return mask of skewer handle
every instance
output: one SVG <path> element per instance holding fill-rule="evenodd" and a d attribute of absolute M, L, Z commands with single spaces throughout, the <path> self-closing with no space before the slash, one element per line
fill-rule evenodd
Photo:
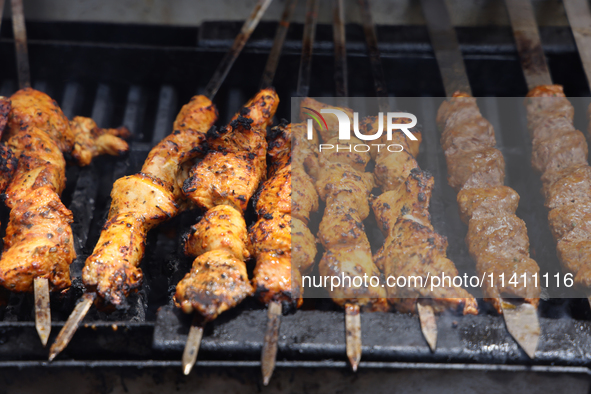
<path fill-rule="evenodd" d="M 12 19 L 15 45 L 17 69 L 20 89 L 26 88 L 31 86 L 30 79 L 30 72 L 28 54 L 27 39 L 24 15 L 23 0 L 11 0 Z"/>
<path fill-rule="evenodd" d="M 286 36 L 297 0 L 287 0 L 285 6 L 281 19 L 278 25 L 273 45 L 266 64 L 261 81 L 260 89 L 266 88 L 272 85 Z"/>
<path fill-rule="evenodd" d="M 44 347 L 46 346 L 48 341 L 51 330 L 51 322 L 50 299 L 49 284 L 47 278 L 35 278 L 34 281 L 35 316 L 35 324 L 37 332 Z"/>
<path fill-rule="evenodd" d="M 347 304 L 345 307 L 346 317 L 345 315 L 346 335 L 346 348 L 347 356 L 351 364 L 352 369 L 355 373 L 357 369 L 362 355 L 362 349 L 360 315 L 360 309 L 358 305 Z"/>
<path fill-rule="evenodd" d="M 263 378 L 263 384 L 267 386 L 273 373 L 275 366 L 277 350 L 277 345 L 281 320 L 282 307 L 280 303 L 276 301 L 269 302 L 268 311 L 268 317 L 267 330 L 265 335 L 261 359 L 261 363 Z"/>
<path fill-rule="evenodd" d="M 256 5 L 250 16 L 245 22 L 240 32 L 237 36 L 231 48 L 225 55 L 205 89 L 205 96 L 211 100 L 215 96 L 233 64 L 259 22 L 264 13 L 270 4 L 272 0 L 259 0 Z"/>
<path fill-rule="evenodd" d="M 72 312 L 50 349 L 49 361 L 51 361 L 68 345 L 75 333 L 84 317 L 85 317 L 96 297 L 96 293 L 85 293 Z"/>

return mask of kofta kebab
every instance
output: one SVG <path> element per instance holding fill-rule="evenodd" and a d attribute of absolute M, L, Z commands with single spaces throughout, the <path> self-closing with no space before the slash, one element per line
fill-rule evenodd
<path fill-rule="evenodd" d="M 0 262 L 0 284 L 9 290 L 17 292 L 32 292 L 34 288 L 39 301 L 39 286 L 47 292 L 64 290 L 71 285 L 69 266 L 75 258 L 75 254 L 71 224 L 73 220 L 72 213 L 62 204 L 60 197 L 66 182 L 65 172 L 66 162 L 64 155 L 69 155 L 79 165 L 88 165 L 95 156 L 102 154 L 120 155 L 128 150 L 128 144 L 119 137 L 126 137 L 130 134 L 126 128 L 102 130 L 91 119 L 79 117 L 69 121 L 55 102 L 46 94 L 27 87 L 17 92 L 1 104 L 3 117 L 7 116 L 6 130 L 3 136 L 2 155 L 2 178 L 1 187 L 5 189 L 5 203 L 11 209 L 9 221 L 4 240 L 4 248 Z M 49 303 L 48 293 L 40 297 L 47 303 L 42 310 L 37 310 L 36 315 L 44 314 L 44 324 L 37 326 L 42 342 L 46 345 L 50 328 Z"/>
<path fill-rule="evenodd" d="M 457 200 L 462 221 L 468 225 L 468 233 L 466 239 L 470 255 L 476 263 L 476 271 L 486 279 L 481 288 L 486 300 L 492 303 L 497 312 L 505 315 L 505 319 L 511 318 L 511 311 L 516 309 L 515 305 L 502 297 L 522 300 L 531 307 L 521 306 L 527 311 L 535 313 L 539 300 L 540 288 L 534 284 L 534 276 L 539 274 L 539 267 L 529 254 L 529 241 L 525 222 L 515 215 L 520 196 L 510 187 L 504 186 L 505 164 L 502 152 L 495 147 L 496 143 L 493 127 L 481 114 L 476 103 L 476 99 L 465 93 L 458 92 L 444 102 L 439 109 L 437 116 L 438 127 L 442 131 L 441 142 L 445 154 L 448 170 L 448 183 L 458 193 Z M 533 358 L 539 337 L 534 337 L 535 340 L 519 342 L 529 356 Z M 512 332 L 513 337 L 519 334 Z"/>

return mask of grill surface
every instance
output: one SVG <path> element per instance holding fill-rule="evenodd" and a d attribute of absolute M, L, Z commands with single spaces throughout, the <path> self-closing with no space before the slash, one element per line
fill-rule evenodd
<path fill-rule="evenodd" d="M 61 23 L 31 23 L 27 24 L 33 86 L 57 99 L 68 117 L 75 115 L 91 116 L 103 127 L 125 124 L 133 133 L 130 153 L 125 159 L 99 158 L 86 168 L 69 167 L 63 201 L 73 212 L 78 259 L 72 264 L 73 287 L 66 295 L 52 295 L 53 339 L 81 294 L 80 272 L 85 259 L 93 249 L 108 211 L 111 186 L 118 177 L 138 172 L 150 148 L 170 131 L 171 124 L 181 106 L 203 89 L 240 27 L 239 23 L 204 23 L 201 29 Z M 591 364 L 591 324 L 588 303 L 580 300 L 543 300 L 540 307 L 542 332 L 536 360 L 529 360 L 506 331 L 502 318 L 487 310 L 478 316 L 442 316 L 439 320 L 438 350 L 431 354 L 420 332 L 418 317 L 396 313 L 362 313 L 363 359 L 378 366 L 401 368 L 403 364 L 393 362 L 470 363 L 479 363 L 494 370 L 493 364 L 584 366 Z M 169 306 L 174 287 L 190 267 L 191 260 L 183 256 L 179 236 L 198 220 L 199 211 L 187 212 L 151 232 L 142 267 L 146 278 L 139 292 L 130 298 L 130 310 L 111 313 L 97 312 L 94 308 L 60 359 L 87 365 L 170 365 L 180 358 L 190 319 Z M 504 135 L 498 124 L 501 108 L 495 99 L 480 99 L 481 109 L 497 130 L 497 141 L 506 157 L 508 182 L 522 197 L 518 215 L 526 221 L 535 256 L 544 271 L 556 272 L 559 268 L 547 226 L 538 177 L 529 168 L 529 144 L 523 124 L 521 135 Z M 345 360 L 344 314 L 328 300 L 306 300 L 304 309 L 282 319 L 278 358 L 287 365 L 319 365 L 320 360 Z M 378 34 L 389 95 L 441 97 L 444 93 L 425 27 L 379 27 Z M 474 96 L 522 96 L 527 92 L 509 28 L 462 28 L 458 29 Z M 267 312 L 252 298 L 207 326 L 198 359 L 215 364 L 249 365 L 260 357 Z M 437 230 L 449 238 L 449 255 L 461 272 L 473 269 L 463 239 L 467 229 L 459 221 L 454 194 L 445 182 L 445 163 L 432 117 L 418 117 L 424 119 L 425 142 L 418 160 L 422 168 L 434 172 L 436 183 L 431 210 Z M 33 366 L 48 356 L 41 346 L 34 328 L 32 295 L 6 294 L 7 306 L 0 308 L 0 365 Z M 275 30 L 274 23 L 260 23 L 215 99 L 221 122 L 227 121 L 246 99 L 256 92 Z M 546 28 L 540 31 L 555 83 L 563 84 L 569 96 L 587 96 L 589 92 L 570 29 Z M 373 84 L 361 26 L 346 26 L 350 96 L 373 96 Z M 275 80 L 281 102 L 277 116 L 289 118 L 290 97 L 294 95 L 301 48 L 302 25 L 290 29 Z M 324 61 L 333 54 L 331 26 L 317 26 L 310 96 L 334 96 L 333 61 Z M 10 22 L 3 23 L 0 38 L 0 95 L 11 95 L 16 89 L 15 61 Z M 587 99 L 575 99 L 577 128 L 585 130 L 584 110 Z M 435 113 L 439 99 L 427 99 L 428 108 L 416 109 Z M 8 212 L 4 206 L 0 210 L 4 233 Z M 325 365 L 344 366 L 341 361 L 327 361 Z"/>

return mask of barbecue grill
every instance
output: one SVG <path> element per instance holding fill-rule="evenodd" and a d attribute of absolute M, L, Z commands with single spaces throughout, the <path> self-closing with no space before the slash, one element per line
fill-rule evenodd
<path fill-rule="evenodd" d="M 52 296 L 52 342 L 82 292 L 81 269 L 99 236 L 110 202 L 109 193 L 115 179 L 138 172 L 149 150 L 168 133 L 177 111 L 195 94 L 201 92 L 241 28 L 238 22 L 205 22 L 198 28 L 151 26 L 127 26 L 93 23 L 28 22 L 27 29 L 32 86 L 56 99 L 68 117 L 75 115 L 91 116 L 102 127 L 125 124 L 133 133 L 127 158 L 98 158 L 87 168 L 69 167 L 62 200 L 74 215 L 73 229 L 78 257 L 71 267 L 74 286 L 64 294 Z M 547 299 L 540 302 L 541 339 L 535 359 L 529 359 L 506 331 L 502 318 L 482 304 L 479 316 L 444 315 L 438 319 L 439 335 L 437 350 L 431 353 L 420 331 L 418 317 L 397 313 L 362 313 L 363 359 L 359 367 L 400 368 L 471 368 L 591 373 L 591 313 L 585 299 Z M 142 267 L 145 277 L 141 290 L 129 298 L 130 309 L 109 313 L 92 310 L 67 348 L 52 366 L 178 366 L 191 321 L 171 305 L 175 285 L 190 268 L 191 259 L 183 256 L 181 238 L 202 212 L 188 211 L 150 232 Z M 507 184 L 519 192 L 522 202 L 517 214 L 528 224 L 531 245 L 542 268 L 552 273 L 560 270 L 540 193 L 541 183 L 529 166 L 530 144 L 524 123 L 521 135 L 505 134 L 497 124 L 501 109 L 494 97 L 522 97 L 528 93 L 510 27 L 464 27 L 456 28 L 474 97 L 481 97 L 482 112 L 496 128 L 498 144 L 507 159 Z M 425 26 L 376 26 L 387 94 L 399 97 L 433 97 L 422 101 L 433 114 L 445 92 Z M 343 313 L 328 300 L 307 300 L 300 311 L 283 317 L 278 345 L 278 367 L 345 367 L 345 331 Z M 250 298 L 206 327 L 197 365 L 247 367 L 258 366 L 267 320 L 265 308 Z M 470 266 L 468 252 L 463 240 L 467 230 L 457 216 L 454 193 L 445 181 L 447 174 L 434 119 L 423 117 L 424 146 L 418 158 L 420 168 L 433 172 L 436 182 L 431 207 L 435 228 L 449 238 L 449 256 L 461 269 Z M 0 307 L 0 367 L 46 366 L 47 352 L 36 337 L 32 295 L 3 294 L 6 304 Z M 226 121 L 255 90 L 274 39 L 276 23 L 260 22 L 215 99 L 222 122 Z M 590 93 L 571 31 L 568 27 L 544 27 L 539 30 L 554 82 L 563 85 L 575 108 L 575 127 L 586 131 L 585 113 Z M 273 85 L 282 99 L 277 115 L 290 118 L 290 97 L 295 96 L 302 45 L 303 25 L 291 24 Z M 362 26 L 346 25 L 349 96 L 375 96 L 374 81 Z M 309 96 L 334 96 L 332 26 L 317 25 Z M 0 29 L 0 95 L 10 95 L 17 87 L 12 24 L 6 19 Z M 3 205 L 0 209 L 3 235 L 9 213 Z M 253 210 L 247 213 L 247 224 L 254 220 Z"/>

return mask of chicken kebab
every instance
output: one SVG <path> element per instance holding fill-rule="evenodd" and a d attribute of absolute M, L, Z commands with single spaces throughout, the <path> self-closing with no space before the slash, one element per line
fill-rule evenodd
<path fill-rule="evenodd" d="M 541 174 L 542 192 L 545 199 L 545 206 L 548 210 L 548 220 L 553 237 L 556 243 L 558 257 L 564 270 L 573 275 L 574 284 L 590 293 L 591 280 L 591 168 L 588 163 L 588 146 L 584 135 L 573 126 L 574 108 L 564 94 L 562 85 L 543 85 L 530 90 L 525 101 L 529 134 L 532 141 L 532 167 Z"/>
<path fill-rule="evenodd" d="M 438 126 L 442 133 L 441 144 L 445 154 L 449 176 L 448 183 L 458 193 L 457 200 L 462 221 L 468 225 L 466 240 L 470 255 L 476 263 L 476 272 L 485 279 L 481 286 L 485 299 L 490 302 L 499 314 L 504 314 L 505 319 L 512 318 L 512 313 L 516 308 L 515 301 L 523 302 L 522 308 L 534 314 L 539 303 L 540 289 L 534 282 L 535 276 L 539 274 L 539 266 L 529 255 L 529 241 L 525 222 L 515 214 L 519 201 L 519 195 L 511 188 L 504 185 L 505 164 L 502 152 L 495 147 L 496 143 L 493 127 L 480 113 L 475 98 L 465 93 L 457 92 L 452 97 L 445 100 L 440 107 L 437 116 Z M 538 335 L 530 341 L 519 340 L 522 333 L 511 331 L 512 324 L 507 324 L 511 333 L 529 356 L 533 359 L 539 336 L 539 325 L 537 329 Z"/>
<path fill-rule="evenodd" d="M 373 262 L 370 244 L 365 231 L 363 222 L 370 214 L 369 195 L 374 185 L 374 178 L 371 172 L 365 172 L 365 168 L 370 159 L 369 153 L 327 151 L 319 154 L 318 167 L 314 176 L 316 189 L 320 198 L 327 204 L 319 227 L 318 238 L 325 251 L 319 263 L 319 274 L 323 277 L 379 277 L 381 272 Z M 353 370 L 357 369 L 361 356 L 360 310 L 367 311 L 388 311 L 385 288 L 380 284 L 364 283 L 358 287 L 351 281 L 343 280 L 341 284 L 327 289 L 333 301 L 346 310 L 347 354 Z M 300 117 L 305 120 L 307 109 L 319 110 L 328 106 L 310 98 L 302 99 L 300 110 Z M 350 144 L 352 141 L 339 141 L 337 137 L 331 137 L 338 129 L 327 129 L 321 128 L 320 133 L 325 144 L 342 145 Z M 353 112 L 349 109 L 337 108 L 346 111 Z"/>
<path fill-rule="evenodd" d="M 267 152 L 266 134 L 280 100 L 272 87 L 260 91 L 235 115 L 230 124 L 218 130 L 212 127 L 207 136 L 209 151 L 202 161 L 193 167 L 183 185 L 183 191 L 187 198 L 206 211 L 202 220 L 194 226 L 185 243 L 185 253 L 196 257 L 189 273 L 178 283 L 174 298 L 176 305 L 188 314 L 196 312 L 183 357 L 183 369 L 185 374 L 189 373 L 195 362 L 204 324 L 213 320 L 221 313 L 236 306 L 245 298 L 254 294 L 255 290 L 249 280 L 245 261 L 254 254 L 243 215 L 260 182 L 267 178 L 266 156 Z"/>
<path fill-rule="evenodd" d="M 201 95 L 193 97 L 190 102 L 182 107 L 173 125 L 173 132 L 156 145 L 150 152 L 143 165 L 140 173 L 118 179 L 113 186 L 111 193 L 112 200 L 107 220 L 92 254 L 87 258 L 83 271 L 82 278 L 87 291 L 70 316 L 51 348 L 49 359 L 53 360 L 67 345 L 95 299 L 101 304 L 125 309 L 127 296 L 141 285 L 142 273 L 139 265 L 144 255 L 147 234 L 149 230 L 191 206 L 182 193 L 183 180 L 187 177 L 193 159 L 204 154 L 206 135 L 217 119 L 217 111 L 211 100 Z"/>
<path fill-rule="evenodd" d="M 252 282 L 260 301 L 268 306 L 269 322 L 261 359 L 263 383 L 267 385 L 274 370 L 281 313 L 301 306 L 303 292 L 301 276 L 312 268 L 317 251 L 315 238 L 307 227 L 310 214 L 318 209 L 318 196 L 311 179 L 305 170 L 305 160 L 314 168 L 317 158 L 311 142 L 304 138 L 306 130 L 303 124 L 289 124 L 283 123 L 272 130 L 268 153 L 270 160 L 269 179 L 265 181 L 255 196 L 255 207 L 259 220 L 250 228 L 249 233 L 253 248 L 256 265 Z M 297 198 L 292 199 L 292 176 L 295 181 Z"/>
<path fill-rule="evenodd" d="M 0 193 L 4 193 L 17 167 L 17 159 L 11 149 L 4 143 L 0 143 Z M 7 125 L 11 108 L 11 102 L 8 98 L 0 96 L 0 139 Z"/>
<path fill-rule="evenodd" d="M 63 155 L 69 155 L 80 165 L 88 165 L 95 156 L 102 154 L 120 155 L 128 150 L 128 144 L 119 137 L 127 137 L 129 132 L 124 128 L 106 130 L 98 128 L 92 119 L 77 117 L 69 122 L 55 101 L 45 94 L 30 88 L 17 91 L 10 99 L 11 107 L 8 118 L 7 129 L 3 137 L 18 163 L 13 177 L 5 191 L 5 203 L 11 209 L 9 221 L 4 240 L 4 250 L 0 259 L 0 284 L 11 291 L 22 292 L 48 293 L 41 298 L 46 302 L 43 313 L 47 323 L 43 327 L 37 326 L 43 344 L 47 342 L 50 326 L 48 290 L 59 291 L 66 289 L 71 285 L 69 266 L 75 257 L 72 231 L 70 225 L 73 220 L 72 214 L 59 199 L 67 181 L 65 175 L 66 161 Z"/>
<path fill-rule="evenodd" d="M 395 143 L 403 147 L 402 151 L 393 153 L 384 149 L 371 151 L 375 158 L 374 176 L 383 193 L 370 202 L 377 221 L 385 237 L 384 245 L 374 256 L 374 261 L 385 277 L 419 277 L 426 282 L 429 277 L 439 277 L 443 274 L 457 277 L 458 272 L 453 262 L 446 257 L 447 239 L 435 231 L 431 223 L 429 205 L 434 182 L 433 176 L 429 172 L 421 171 L 415 158 L 419 151 L 419 146 L 422 140 L 421 133 L 417 130 L 413 130 L 416 141 L 410 139 L 400 130 L 396 130 L 391 141 L 386 141 L 386 135 L 376 143 Z M 429 285 L 408 282 L 406 286 L 387 287 L 387 299 L 398 311 L 406 313 L 419 313 L 423 333 L 431 349 L 435 350 L 437 335 L 434 313 L 440 313 L 449 309 L 465 314 L 478 314 L 477 300 L 464 289 L 445 282 L 432 290 Z M 379 128 L 379 117 L 364 118 L 363 127 L 369 135 Z M 400 123 L 404 123 L 407 119 L 400 119 Z"/>

